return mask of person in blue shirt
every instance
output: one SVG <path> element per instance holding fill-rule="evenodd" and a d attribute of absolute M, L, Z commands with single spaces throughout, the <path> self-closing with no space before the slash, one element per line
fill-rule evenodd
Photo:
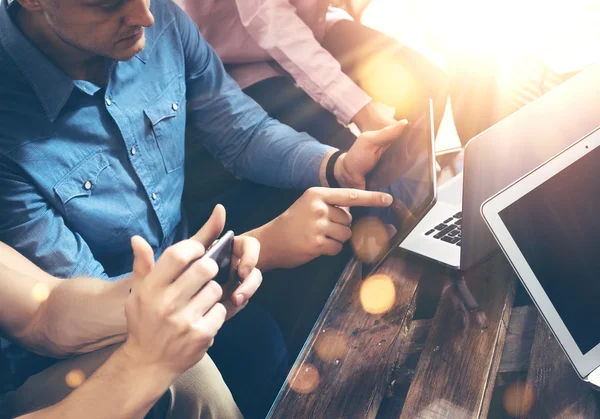
<path fill-rule="evenodd" d="M 236 176 L 271 186 L 308 190 L 275 227 L 283 234 L 254 232 L 261 242 L 268 269 L 292 259 L 298 265 L 321 254 L 335 254 L 350 236 L 350 216 L 342 207 L 357 205 L 390 205 L 391 196 L 348 189 L 328 189 L 330 182 L 346 188 L 364 189 L 365 178 L 388 145 L 406 127 L 406 120 L 378 132 L 364 133 L 347 153 L 340 153 L 269 118 L 261 108 L 240 91 L 190 19 L 170 0 L 87 0 L 2 0 L 0 11 L 0 217 L 0 240 L 10 245 L 50 274 L 64 278 L 86 276 L 117 280 L 130 275 L 133 258 L 128 239 L 135 234 L 145 238 L 158 258 L 167 247 L 189 236 L 181 204 L 185 140 L 199 141 Z M 261 416 L 267 403 L 260 397 L 282 380 L 287 362 L 275 323 L 257 307 L 250 306 L 223 327 L 210 351 L 245 416 Z M 9 347 L 14 369 L 24 378 L 47 366 L 49 361 L 36 359 Z M 308 240 L 298 241 L 292 234 L 281 240 L 292 227 L 313 233 Z M 275 236 L 278 246 L 268 246 Z"/>

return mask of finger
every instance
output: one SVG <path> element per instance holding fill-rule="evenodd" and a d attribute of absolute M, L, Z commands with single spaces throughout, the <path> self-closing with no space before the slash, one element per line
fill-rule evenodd
<path fill-rule="evenodd" d="M 218 238 L 224 229 L 226 218 L 226 212 L 224 207 L 220 204 L 215 206 L 215 207 L 211 215 L 208 220 L 196 234 L 191 238 L 203 244 L 207 248 Z"/>
<path fill-rule="evenodd" d="M 169 247 L 158 260 L 154 268 L 150 274 L 147 280 L 153 284 L 159 286 L 166 286 L 174 281 L 187 269 L 190 264 L 201 257 L 205 252 L 204 246 L 199 242 L 195 240 L 184 240 Z"/>
<path fill-rule="evenodd" d="M 180 313 L 193 324 L 195 324 L 203 318 L 211 309 L 215 305 L 222 299 L 222 288 L 216 281 L 209 281 L 202 289 L 187 302 L 187 304 L 180 309 Z"/>
<path fill-rule="evenodd" d="M 347 226 L 351 225 L 352 221 L 352 216 L 349 211 L 344 207 L 340 207 L 330 206 L 328 215 L 330 220 L 334 223 Z"/>
<path fill-rule="evenodd" d="M 133 269 L 133 276 L 137 279 L 142 279 L 150 273 L 154 265 L 154 253 L 152 247 L 148 244 L 146 240 L 139 236 L 133 236 L 131 239 L 131 244 L 134 256 Z"/>
<path fill-rule="evenodd" d="M 383 146 L 388 145 L 393 141 L 399 137 L 408 125 L 408 121 L 405 119 L 397 122 L 380 130 L 376 131 L 372 131 L 364 134 L 369 137 L 369 141 L 371 144 Z"/>
<path fill-rule="evenodd" d="M 237 267 L 238 274 L 242 280 L 247 277 L 250 272 L 254 269 L 258 261 L 260 252 L 260 243 L 256 238 L 247 236 L 237 236 L 234 240 L 233 253 L 239 260 Z"/>
<path fill-rule="evenodd" d="M 190 265 L 171 285 L 165 292 L 166 298 L 180 306 L 184 305 L 217 275 L 219 269 L 217 263 L 210 258 L 201 258 Z"/>
<path fill-rule="evenodd" d="M 354 189 L 339 188 L 337 189 L 327 189 L 321 192 L 323 197 L 324 202 L 330 205 L 343 206 L 349 207 L 358 206 L 388 207 L 393 202 L 393 198 L 390 194 L 379 192 L 366 191 Z"/>
<path fill-rule="evenodd" d="M 326 229 L 325 235 L 328 237 L 341 243 L 343 243 L 350 239 L 352 232 L 349 226 L 333 223 L 329 223 Z"/>
<path fill-rule="evenodd" d="M 229 300 L 227 300 L 222 303 L 226 309 L 227 312 L 226 317 L 226 321 L 230 319 L 238 313 L 248 305 L 248 300 L 241 305 L 240 306 L 236 306 Z"/>
<path fill-rule="evenodd" d="M 246 303 L 256 292 L 262 283 L 262 273 L 257 269 L 253 269 L 241 283 L 233 292 L 231 296 L 231 301 L 235 307 L 239 307 Z"/>
<path fill-rule="evenodd" d="M 342 245 L 339 241 L 328 238 L 327 238 L 324 243 L 321 249 L 321 254 L 332 256 L 336 255 L 341 251 L 343 246 Z"/>
<path fill-rule="evenodd" d="M 206 314 L 195 323 L 195 327 L 196 327 L 211 336 L 215 336 L 220 329 L 224 323 L 227 315 L 227 310 L 224 305 L 220 303 L 215 303 L 206 313 Z"/>

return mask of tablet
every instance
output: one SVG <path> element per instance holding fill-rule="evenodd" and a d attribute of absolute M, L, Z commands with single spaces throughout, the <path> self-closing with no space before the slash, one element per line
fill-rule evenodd
<path fill-rule="evenodd" d="M 393 205 L 386 208 L 353 208 L 354 225 L 351 243 L 358 259 L 375 270 L 390 252 L 399 246 L 436 202 L 436 163 L 434 147 L 434 123 L 433 104 L 431 99 L 417 120 L 409 122 L 399 138 L 394 141 L 381 157 L 378 164 L 366 179 L 366 190 L 385 192 L 391 194 L 394 199 Z M 357 232 L 363 224 L 364 235 Z"/>

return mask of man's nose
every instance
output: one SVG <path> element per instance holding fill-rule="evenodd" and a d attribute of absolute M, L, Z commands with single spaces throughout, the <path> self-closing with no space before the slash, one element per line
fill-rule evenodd
<path fill-rule="evenodd" d="M 125 24 L 128 26 L 137 26 L 148 27 L 152 26 L 154 22 L 154 18 L 149 8 L 150 6 L 150 0 L 132 0 L 131 6 L 125 19 Z"/>

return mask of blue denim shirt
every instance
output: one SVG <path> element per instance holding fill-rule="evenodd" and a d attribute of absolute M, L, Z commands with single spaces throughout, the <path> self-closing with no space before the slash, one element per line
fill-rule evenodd
<path fill-rule="evenodd" d="M 181 207 L 185 139 L 202 142 L 208 151 L 239 177 L 278 187 L 305 188 L 319 184 L 319 165 L 324 155 L 330 148 L 269 118 L 259 106 L 245 95 L 225 72 L 220 60 L 185 13 L 168 0 L 153 0 L 151 8 L 156 23 L 146 30 L 146 48 L 126 63 L 106 59 L 107 86 L 101 87 L 86 81 L 73 80 L 50 61 L 18 30 L 11 20 L 11 8 L 20 6 L 3 1 L 0 14 L 0 240 L 12 246 L 49 273 L 62 277 L 85 276 L 113 278 L 129 273 L 132 265 L 130 236 L 139 235 L 148 240 L 158 257 L 167 246 L 186 237 L 187 233 Z"/>

